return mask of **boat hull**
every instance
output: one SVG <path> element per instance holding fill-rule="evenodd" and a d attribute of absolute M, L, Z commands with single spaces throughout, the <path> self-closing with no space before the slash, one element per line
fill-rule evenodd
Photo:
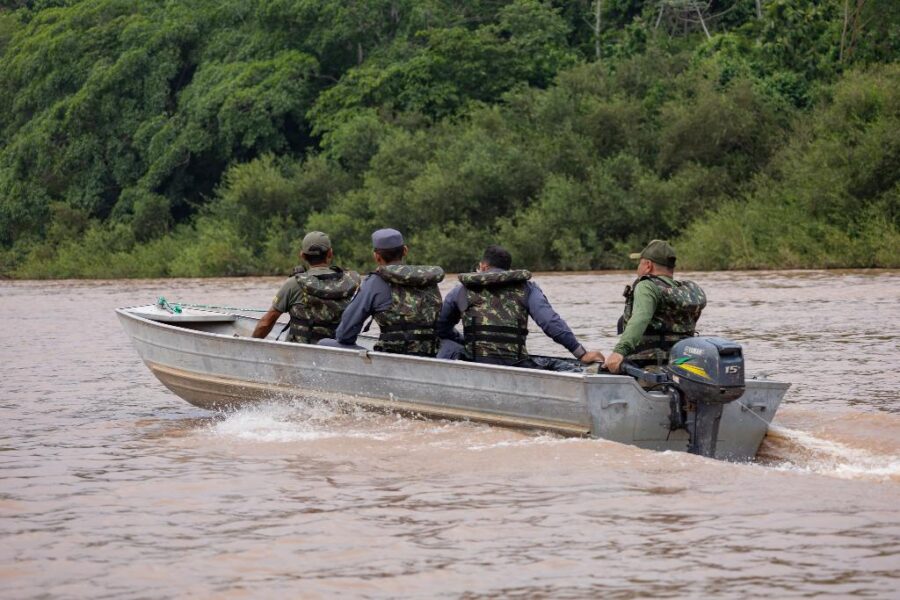
<path fill-rule="evenodd" d="M 430 417 L 473 420 L 506 426 L 542 429 L 568 435 L 597 437 L 656 450 L 687 451 L 687 432 L 668 430 L 669 398 L 661 393 L 646 393 L 630 376 L 563 373 L 336 348 L 249 338 L 256 320 L 230 315 L 194 319 L 192 314 L 165 317 L 168 324 L 156 319 L 152 307 L 116 311 L 136 350 L 157 378 L 174 393 L 194 405 L 208 409 L 224 409 L 262 401 L 329 398 L 373 408 L 420 414 Z M 788 385 L 776 382 L 750 380 L 743 398 L 725 406 L 715 457 L 743 461 L 754 457 Z"/>

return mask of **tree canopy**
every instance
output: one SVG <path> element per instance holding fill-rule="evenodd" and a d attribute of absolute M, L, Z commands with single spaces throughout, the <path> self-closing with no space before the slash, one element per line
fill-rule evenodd
<path fill-rule="evenodd" d="M 361 268 L 368 259 L 370 230 L 390 225 L 405 232 L 413 259 L 466 270 L 486 243 L 508 245 L 517 264 L 534 269 L 587 269 L 624 267 L 627 253 L 657 236 L 676 240 L 685 266 L 710 268 L 899 266 L 900 245 L 900 5 L 889 0 L 723 1 L 622 0 L 558 2 L 535 0 L 166 0 L 19 0 L 0 7 L 0 164 L 0 275 L 20 277 L 192 276 L 283 272 L 295 262 L 298 240 L 311 228 L 331 233 L 340 262 Z"/>

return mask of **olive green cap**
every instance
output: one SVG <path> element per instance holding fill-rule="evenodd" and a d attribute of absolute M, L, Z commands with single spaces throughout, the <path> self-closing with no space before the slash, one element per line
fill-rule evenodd
<path fill-rule="evenodd" d="M 303 239 L 301 248 L 301 252 L 305 254 L 325 254 L 331 247 L 331 243 L 328 235 L 319 231 L 314 231 L 308 233 Z"/>
<path fill-rule="evenodd" d="M 653 262 L 670 268 L 674 268 L 676 263 L 676 254 L 674 249 L 667 241 L 655 239 L 650 242 L 640 253 L 633 253 L 628 256 L 633 260 L 643 259 L 647 259 Z"/>

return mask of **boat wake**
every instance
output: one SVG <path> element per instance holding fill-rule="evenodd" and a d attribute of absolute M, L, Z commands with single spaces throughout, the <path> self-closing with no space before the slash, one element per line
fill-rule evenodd
<path fill-rule="evenodd" d="M 552 433 L 512 430 L 469 421 L 427 419 L 394 413 L 367 410 L 336 398 L 301 398 L 294 396 L 288 398 L 272 398 L 269 402 L 246 406 L 224 413 L 203 425 L 200 433 L 220 438 L 263 443 L 293 443 L 335 439 L 348 439 L 382 441 L 400 439 L 414 447 L 419 443 L 428 448 L 463 449 L 476 452 L 501 448 L 566 443 L 584 440 L 577 438 L 566 438 Z"/>
<path fill-rule="evenodd" d="M 313 441 L 331 438 L 363 438 L 384 441 L 392 436 L 381 427 L 373 427 L 372 419 L 379 416 L 326 400 L 295 399 L 289 402 L 278 400 L 238 409 L 224 414 L 222 418 L 209 424 L 207 430 L 213 436 L 259 442 L 282 443 Z"/>
<path fill-rule="evenodd" d="M 299 443 L 333 439 L 385 441 L 403 438 L 406 444 L 415 439 L 425 442 L 426 447 L 464 449 L 477 453 L 499 449 L 563 444 L 583 442 L 582 438 L 568 438 L 549 433 L 513 431 L 465 421 L 445 421 L 423 420 L 391 413 L 373 412 L 335 398 L 273 398 L 268 402 L 233 410 L 204 425 L 202 433 L 220 438 L 260 443 Z M 758 464 L 779 470 L 808 473 L 853 480 L 888 481 L 900 482 L 900 456 L 894 453 L 879 453 L 827 439 L 805 431 L 771 424 L 757 458 Z"/>
<path fill-rule="evenodd" d="M 758 456 L 760 463 L 777 469 L 806 472 L 846 479 L 861 479 L 900 482 L 900 456 L 894 455 L 877 454 L 834 441 L 821 438 L 807 432 L 774 425 L 770 425 L 768 433 Z"/>

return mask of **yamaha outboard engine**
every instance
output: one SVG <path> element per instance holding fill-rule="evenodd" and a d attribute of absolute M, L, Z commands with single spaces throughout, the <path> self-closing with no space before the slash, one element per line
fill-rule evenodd
<path fill-rule="evenodd" d="M 714 457 L 720 422 L 724 405 L 737 399 L 745 392 L 744 363 L 741 345 L 731 341 L 716 337 L 690 337 L 676 343 L 670 351 L 669 363 L 666 369 L 671 378 L 671 384 L 681 396 L 679 413 L 687 416 L 685 425 L 690 435 L 689 452 L 710 457 Z"/>
<path fill-rule="evenodd" d="M 626 367 L 626 372 L 645 381 L 656 383 L 667 388 L 670 396 L 670 429 L 687 429 L 690 439 L 688 452 L 714 458 L 720 423 L 724 405 L 737 399 L 744 393 L 744 363 L 741 345 L 723 338 L 698 336 L 684 339 L 678 342 L 671 348 L 669 362 L 661 374 L 648 373 L 630 365 Z"/>

